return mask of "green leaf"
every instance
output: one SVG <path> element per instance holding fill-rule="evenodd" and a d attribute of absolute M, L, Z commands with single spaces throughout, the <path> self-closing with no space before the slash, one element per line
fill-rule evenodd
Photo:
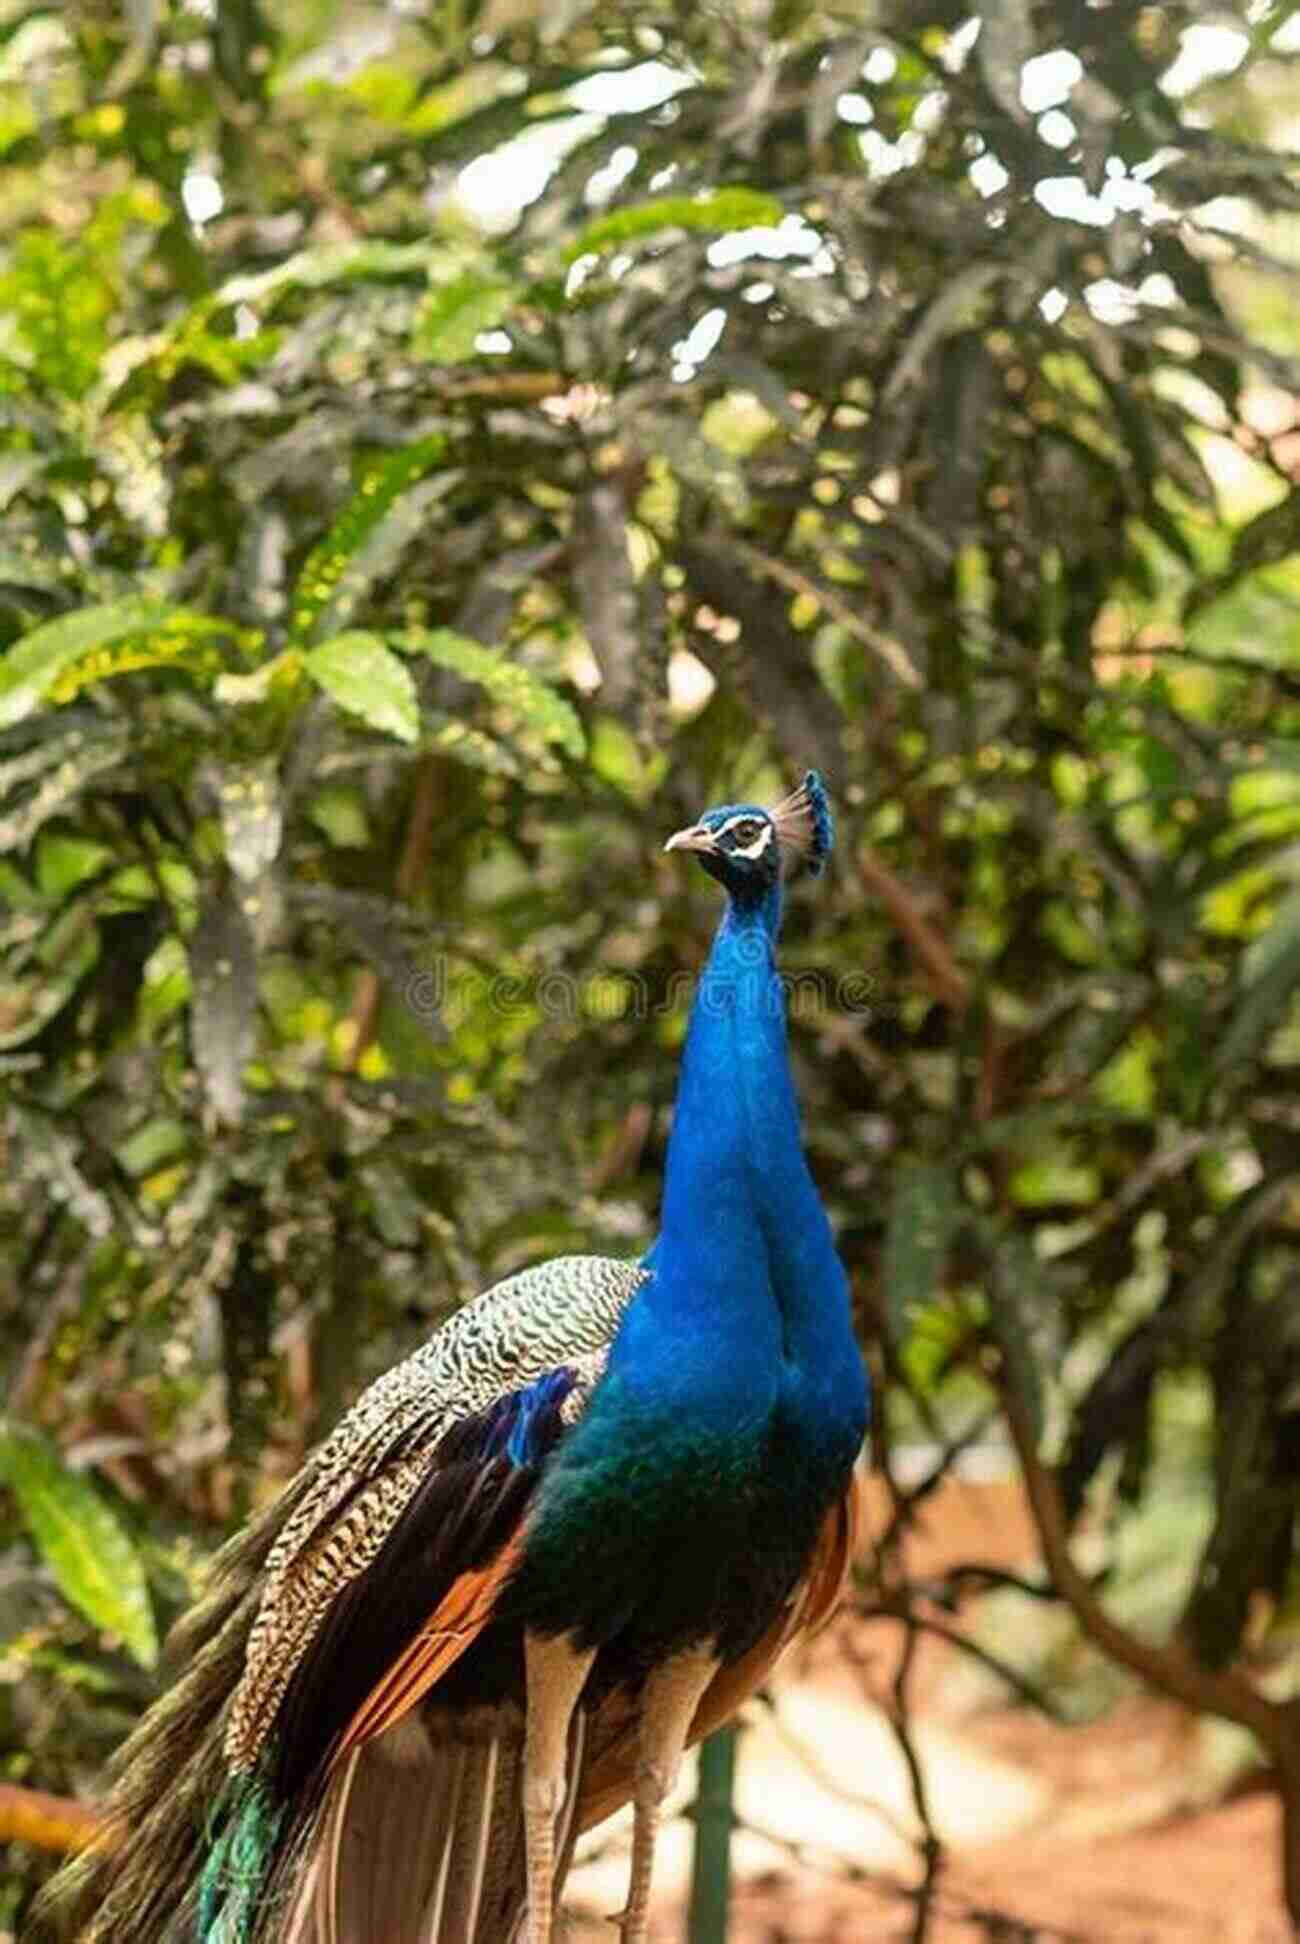
<path fill-rule="evenodd" d="M 11 1101 L 10 1111 L 14 1114 L 24 1143 L 38 1160 L 43 1192 L 50 1199 L 66 1206 L 91 1237 L 102 1241 L 114 1228 L 114 1211 L 107 1197 L 82 1174 L 78 1163 L 81 1157 L 77 1141 L 49 1115 Z M 0 1047 L 15 1044 L 25 1035 L 12 1032 L 0 1040 Z M 47 984 L 57 987 L 57 982 L 46 980 Z"/>
<path fill-rule="evenodd" d="M 0 276 L 0 309 L 5 313 L 16 359 L 32 371 L 41 385 L 70 400 L 82 397 L 95 381 L 109 337 L 115 295 L 89 231 L 76 238 L 58 233 L 52 227 L 27 227 L 7 241 L 5 273 Z"/>
<path fill-rule="evenodd" d="M 422 654 L 441 667 L 485 688 L 493 698 L 511 709 L 548 742 L 556 744 L 577 759 L 585 753 L 585 736 L 575 711 L 545 680 L 505 655 L 504 651 L 493 649 L 449 629 L 431 630 L 410 630 L 395 638 L 404 649 Z"/>
<path fill-rule="evenodd" d="M 962 1209 L 961 1197 L 952 1170 L 940 1163 L 909 1159 L 899 1164 L 884 1248 L 884 1285 L 890 1329 L 897 1338 L 904 1335 L 917 1308 L 931 1301 L 937 1293 Z"/>
<path fill-rule="evenodd" d="M 377 1160 L 370 1163 L 361 1174 L 375 1228 L 386 1245 L 393 1248 L 414 1248 L 419 1244 L 423 1230 L 424 1208 L 402 1169 L 394 1162 Z"/>
<path fill-rule="evenodd" d="M 1036 1440 L 1042 1431 L 1045 1358 L 1040 1354 L 1058 1321 L 1055 1299 L 1047 1267 L 1039 1257 L 1030 1236 L 1014 1230 L 1000 1238 L 993 1257 L 989 1282 L 990 1321 L 1006 1366 L 1007 1376 L 1026 1407 Z"/>
<path fill-rule="evenodd" d="M 397 553 L 414 535 L 409 508 L 404 514 L 398 502 L 434 466 L 446 447 L 443 439 L 434 436 L 388 454 L 367 470 L 359 487 L 322 542 L 310 553 L 297 582 L 290 621 L 290 636 L 300 643 L 348 618 L 373 580 L 392 565 Z"/>
<path fill-rule="evenodd" d="M 1248 764 L 1243 764 L 1243 773 L 1253 775 L 1270 770 L 1278 770 L 1300 774 L 1300 742 L 1289 742 L 1273 741 L 1260 744 L 1258 754 L 1252 754 Z"/>
<path fill-rule="evenodd" d="M 216 797 L 228 861 L 237 878 L 254 885 L 272 866 L 279 852 L 283 832 L 284 810 L 276 758 L 269 757 L 219 768 L 211 776 L 211 787 Z"/>
<path fill-rule="evenodd" d="M 142 1178 L 186 1152 L 190 1141 L 189 1130 L 184 1122 L 171 1117 L 159 1116 L 151 1119 L 116 1146 L 115 1155 L 122 1168 L 134 1178 Z"/>
<path fill-rule="evenodd" d="M 1228 1030 L 1218 1048 L 1214 1064 L 1220 1074 L 1251 1058 L 1284 1014 L 1293 996 L 1300 990 L 1300 893 L 1282 903 L 1267 933 L 1253 943 L 1246 961 L 1246 982 Z"/>
<path fill-rule="evenodd" d="M 30 781 L 36 786 L 22 796 L 13 808 L 0 817 L 0 854 L 26 845 L 43 824 L 67 808 L 91 780 L 122 761 L 130 739 L 123 729 L 110 724 L 107 733 L 92 733 L 81 726 L 63 735 L 51 736 L 0 767 L 0 799 L 8 795 L 8 786 Z"/>
<path fill-rule="evenodd" d="M 89 1479 L 66 1466 L 53 1446 L 36 1432 L 0 1420 L 0 1479 L 13 1493 L 31 1537 L 66 1598 L 96 1626 L 120 1638 L 137 1661 L 148 1668 L 157 1659 L 157 1638 L 143 1567 L 129 1535 Z"/>
<path fill-rule="evenodd" d="M 364 797 L 356 788 L 342 784 L 329 784 L 316 792 L 307 805 L 307 816 L 321 829 L 335 848 L 366 848 L 371 838 Z"/>
<path fill-rule="evenodd" d="M 443 1029 L 436 1021 L 438 980 L 412 952 L 412 915 L 409 907 L 370 893 L 342 890 L 333 886 L 319 884 L 296 887 L 295 902 L 304 911 L 327 920 L 334 930 L 343 932 L 398 996 L 404 999 L 410 1012 L 426 1030 L 441 1038 Z"/>
<path fill-rule="evenodd" d="M 518 778 L 522 772 L 522 765 L 514 753 L 503 743 L 446 711 L 426 709 L 421 716 L 425 747 L 447 755 L 451 759 L 489 774 Z"/>
<path fill-rule="evenodd" d="M 318 289 L 342 282 L 371 278 L 401 278 L 425 271 L 437 246 L 429 241 L 400 245 L 377 239 L 365 242 L 325 245 L 301 251 L 269 269 L 235 276 L 224 283 L 211 301 L 215 305 L 254 304 L 291 287 Z"/>
<path fill-rule="evenodd" d="M 1191 620 L 1248 576 L 1261 575 L 1300 553 L 1300 488 L 1293 488 L 1282 500 L 1259 513 L 1234 534 L 1228 566 L 1219 574 L 1199 577 L 1190 587 L 1185 606 L 1186 619 Z M 1286 586 L 1276 590 L 1280 606 L 1292 591 Z M 1261 591 L 1267 593 L 1271 584 L 1261 577 Z M 1286 642 L 1291 634 L 1283 622 L 1282 639 Z"/>
<path fill-rule="evenodd" d="M 777 226 L 786 213 L 777 198 L 739 185 L 694 197 L 682 195 L 660 197 L 646 203 L 608 213 L 585 226 L 565 255 L 566 263 L 611 244 L 622 244 L 672 227 L 715 234 L 751 227 Z"/>
<path fill-rule="evenodd" d="M 668 463 L 676 477 L 712 500 L 736 523 L 745 523 L 750 516 L 750 491 L 745 466 L 700 431 L 694 421 L 666 411 L 642 409 L 628 415 L 642 449 L 653 452 Z"/>
<path fill-rule="evenodd" d="M 1009 1196 L 1018 1206 L 1030 1208 L 1052 1206 L 1090 1206 L 1100 1199 L 1102 1187 L 1099 1171 L 1091 1162 L 1078 1158 L 1072 1143 L 1037 1144 L 1027 1160 L 1012 1173 L 1008 1185 Z"/>
<path fill-rule="evenodd" d="M 86 902 L 72 901 L 41 937 L 28 976 L 21 979 L 10 978 L 6 970 L 0 974 L 0 1049 L 9 1050 L 34 1039 L 69 1001 L 100 958 L 100 937 Z M 59 1169 L 56 1164 L 48 1187 L 57 1194 Z M 68 1152 L 66 1137 L 59 1138 Z"/>
<path fill-rule="evenodd" d="M 140 1021 L 147 1035 L 188 1004 L 191 996 L 192 983 L 185 946 L 179 937 L 172 935 L 163 939 L 145 963 L 137 1004 Z"/>
<path fill-rule="evenodd" d="M 205 893 L 188 949 L 192 985 L 191 1034 L 195 1062 L 204 1081 L 208 1101 L 219 1121 L 236 1126 L 243 1114 L 243 1072 L 255 1045 L 257 990 L 257 952 L 244 905 L 214 886 Z"/>
<path fill-rule="evenodd" d="M 340 706 L 374 728 L 394 735 L 408 743 L 416 742 L 419 732 L 419 716 L 414 679 L 409 670 L 377 635 L 357 630 L 337 635 L 309 652 L 303 661 L 307 672 Z"/>
<path fill-rule="evenodd" d="M 36 847 L 36 878 L 40 890 L 52 900 L 60 900 L 84 880 L 97 874 L 113 861 L 114 853 L 108 846 L 93 840 L 63 833 L 46 833 Z"/>
<path fill-rule="evenodd" d="M 431 292 L 414 325 L 411 348 L 415 354 L 443 364 L 457 363 L 473 355 L 478 335 L 501 324 L 519 297 L 517 287 L 494 273 L 470 270 Z"/>
<path fill-rule="evenodd" d="M 220 664 L 207 648 L 212 636 L 233 632 L 229 623 L 173 606 L 137 598 L 85 608 L 39 626 L 17 641 L 0 662 L 0 728 L 8 727 L 30 714 L 49 696 L 63 703 L 91 682 L 131 669 L 167 664 L 190 657 L 196 647 L 203 662 Z"/>
<path fill-rule="evenodd" d="M 0 586 L 59 595 L 65 591 L 68 585 L 69 575 L 59 565 L 11 547 L 0 546 Z"/>
<path fill-rule="evenodd" d="M 22 493 L 47 470 L 51 462 L 49 456 L 36 452 L 24 451 L 0 455 L 0 510 L 6 508 L 11 500 Z"/>
<path fill-rule="evenodd" d="M 1235 534 L 1228 577 L 1235 579 L 1248 572 L 1273 565 L 1300 552 L 1300 488 L 1293 488 L 1284 498 L 1249 521 Z"/>

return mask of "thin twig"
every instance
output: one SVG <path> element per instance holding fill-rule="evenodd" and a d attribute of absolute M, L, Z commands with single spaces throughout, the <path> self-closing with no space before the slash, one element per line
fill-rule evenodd
<path fill-rule="evenodd" d="M 993 1412 L 981 1412 L 967 1427 L 943 1442 L 938 1458 L 930 1471 L 906 1493 L 897 1487 L 894 1492 L 895 1508 L 891 1521 L 879 1543 L 879 1551 L 886 1555 L 894 1550 L 906 1532 L 914 1523 L 918 1507 L 944 1482 L 962 1453 L 981 1440 L 993 1420 Z"/>
<path fill-rule="evenodd" d="M 921 676 L 901 644 L 863 619 L 847 599 L 825 582 L 800 570 L 784 560 L 777 559 L 750 544 L 732 539 L 732 550 L 757 573 L 783 586 L 789 591 L 817 601 L 831 617 L 884 662 L 899 681 L 918 691 L 923 685 Z"/>
<path fill-rule="evenodd" d="M 924 1772 L 912 1733 L 909 1691 L 919 1627 L 910 1613 L 905 1620 L 905 1637 L 893 1684 L 892 1728 L 906 1764 L 914 1803 L 923 1832 L 920 1845 L 923 1873 L 914 1913 L 911 1944 L 925 1944 L 942 1862 L 942 1845 L 933 1822 Z"/>
<path fill-rule="evenodd" d="M 790 1749 L 819 1786 L 842 1801 L 879 1818 L 897 1837 L 910 1842 L 910 1832 L 900 1818 L 885 1805 L 846 1785 L 807 1743 L 792 1728 L 774 1701 L 768 1700 L 769 1717 L 778 1736 Z"/>
<path fill-rule="evenodd" d="M 950 1645 L 974 1659 L 999 1678 L 1026 1702 L 1060 1725 L 1065 1725 L 1066 1719 L 1057 1704 L 1031 1680 L 991 1651 L 957 1629 L 931 1617 L 912 1614 L 909 1624 L 944 1640 Z"/>
<path fill-rule="evenodd" d="M 996 1568 L 977 1562 L 963 1562 L 946 1568 L 941 1577 L 945 1586 L 969 1580 L 979 1581 L 986 1589 L 1008 1589 L 1041 1602 L 1056 1603 L 1060 1597 L 1055 1588 L 1047 1583 L 1037 1583 L 1005 1569 Z M 938 1598 L 929 1592 L 926 1582 L 918 1582 L 918 1588 L 928 1598 Z"/>
<path fill-rule="evenodd" d="M 883 905 L 926 973 L 939 998 L 956 1009 L 964 1009 L 970 997 L 970 983 L 945 941 L 923 912 L 916 899 L 903 883 L 871 849 L 864 845 L 856 853 L 858 867 L 869 888 Z"/>
<path fill-rule="evenodd" d="M 839 1851 L 798 1841 L 749 1818 L 738 1818 L 737 1828 L 782 1852 L 798 1868 L 852 1888 L 884 1894 L 916 1904 L 924 1893 L 924 1885 L 911 1885 L 886 1872 L 869 1869 Z M 933 1907 L 954 1921 L 977 1924 L 993 1935 L 1006 1936 L 1009 1931 L 1028 1937 L 1057 1939 L 1059 1944 L 1094 1944 L 1093 1936 L 1053 1926 L 1030 1925 L 1014 1914 L 939 1888 L 934 1893 Z"/>

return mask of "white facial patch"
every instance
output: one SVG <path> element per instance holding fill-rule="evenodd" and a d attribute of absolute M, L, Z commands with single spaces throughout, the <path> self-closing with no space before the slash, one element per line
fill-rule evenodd
<path fill-rule="evenodd" d="M 764 855 L 774 835 L 773 828 L 769 821 L 762 820 L 757 838 L 746 847 L 729 846 L 726 853 L 730 857 L 754 861 Z M 716 835 L 719 843 L 731 831 L 757 820 L 752 815 L 742 815 L 729 820 Z"/>

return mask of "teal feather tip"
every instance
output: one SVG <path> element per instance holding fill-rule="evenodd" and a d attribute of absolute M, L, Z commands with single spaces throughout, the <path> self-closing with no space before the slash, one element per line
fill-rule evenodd
<path fill-rule="evenodd" d="M 232 1944 L 239 1944 L 251 1937 L 269 1867 L 274 1856 L 282 1816 L 263 1781 L 253 1779 L 240 1785 L 220 1803 L 209 1830 L 210 1852 L 200 1880 L 197 1937 L 204 1940 L 218 1936 Z"/>

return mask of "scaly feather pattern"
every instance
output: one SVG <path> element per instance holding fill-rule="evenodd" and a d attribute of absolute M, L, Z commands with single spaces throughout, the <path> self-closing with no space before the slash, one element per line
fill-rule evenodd
<path fill-rule="evenodd" d="M 252 1769 L 281 1699 L 335 1598 L 372 1564 L 429 1471 L 429 1452 L 454 1418 L 464 1417 L 569 1358 L 603 1352 L 644 1272 L 630 1264 L 599 1257 L 562 1257 L 504 1281 L 461 1310 L 421 1349 L 373 1384 L 326 1442 L 313 1465 L 314 1483 L 277 1541 L 267 1564 L 267 1582 L 248 1644 L 246 1669 L 231 1706 L 225 1751 L 232 1772 Z"/>

